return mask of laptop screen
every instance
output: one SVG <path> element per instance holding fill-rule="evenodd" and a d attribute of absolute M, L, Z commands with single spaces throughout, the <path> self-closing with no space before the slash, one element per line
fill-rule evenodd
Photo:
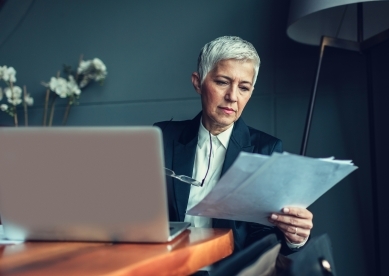
<path fill-rule="evenodd" d="M 3 144 L 0 159 L 0 165 L 3 171 L 0 189 L 0 209 L 5 235 L 12 239 L 65 240 L 160 242 L 166 241 L 169 235 L 168 218 L 163 156 L 162 137 L 160 130 L 155 127 L 80 127 L 42 128 L 0 128 L 0 138 Z"/>

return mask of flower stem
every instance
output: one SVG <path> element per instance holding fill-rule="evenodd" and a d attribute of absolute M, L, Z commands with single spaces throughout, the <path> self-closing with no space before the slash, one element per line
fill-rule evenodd
<path fill-rule="evenodd" d="M 14 121 L 15 127 L 18 127 L 18 120 L 16 110 L 16 109 L 15 107 L 14 114 Z"/>
<path fill-rule="evenodd" d="M 13 103 L 13 111 L 14 123 L 15 127 L 18 127 L 18 123 L 17 112 L 15 103 Z M 13 82 L 11 81 L 10 80 L 9 85 L 11 89 L 12 95 L 12 100 L 14 100 L 13 87 Z"/>
<path fill-rule="evenodd" d="M 62 124 L 62 125 L 66 125 L 70 110 L 71 106 L 71 99 L 69 99 L 66 109 Z"/>
<path fill-rule="evenodd" d="M 55 101 L 57 97 L 58 96 L 55 96 L 51 104 L 51 108 L 50 113 L 49 124 L 47 125 L 51 127 L 52 125 L 54 113 L 55 105 Z"/>
<path fill-rule="evenodd" d="M 45 103 L 44 111 L 43 122 L 43 126 L 46 126 L 47 119 L 47 115 L 48 107 L 50 89 L 48 88 L 46 92 Z"/>
<path fill-rule="evenodd" d="M 24 99 L 23 97 L 24 101 L 23 100 L 24 108 L 25 122 L 25 126 L 28 126 L 28 119 L 27 104 L 25 100 L 27 95 L 27 90 L 25 85 L 23 86 L 24 92 Z"/>

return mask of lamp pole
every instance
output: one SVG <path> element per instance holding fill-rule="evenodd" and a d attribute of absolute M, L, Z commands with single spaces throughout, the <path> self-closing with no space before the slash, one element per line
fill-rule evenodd
<path fill-rule="evenodd" d="M 329 46 L 337 48 L 355 51 L 365 55 L 366 59 L 368 110 L 370 154 L 371 184 L 372 186 L 373 202 L 374 245 L 375 251 L 375 259 L 376 275 L 381 275 L 380 239 L 379 222 L 378 189 L 376 170 L 377 166 L 376 161 L 375 127 L 374 108 L 373 79 L 371 53 L 370 49 L 375 46 L 381 43 L 389 40 L 389 30 L 380 33 L 364 41 L 363 24 L 363 3 L 357 3 L 357 42 L 324 36 L 321 38 L 319 59 L 316 71 L 315 79 L 311 94 L 304 130 L 300 153 L 301 155 L 305 156 L 306 152 L 315 103 L 317 93 L 317 89 L 324 52 L 325 46 Z"/>

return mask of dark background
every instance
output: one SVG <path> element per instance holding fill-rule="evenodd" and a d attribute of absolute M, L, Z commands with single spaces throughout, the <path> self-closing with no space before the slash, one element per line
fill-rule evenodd
<path fill-rule="evenodd" d="M 39 83 L 49 81 L 64 64 L 76 66 L 81 53 L 85 59 L 99 58 L 107 65 L 108 75 L 103 87 L 93 83 L 82 91 L 79 105 L 72 108 L 67 125 L 76 126 L 150 125 L 154 122 L 173 118 L 177 120 L 192 118 L 201 110 L 200 101 L 190 82 L 191 73 L 196 69 L 197 55 L 204 44 L 221 35 L 236 35 L 253 43 L 261 58 L 261 65 L 254 93 L 243 114 L 245 123 L 283 139 L 285 151 L 299 153 L 308 102 L 318 58 L 319 48 L 296 43 L 286 36 L 289 1 L 277 0 L 172 1 L 68 0 L 7 0 L 0 11 L 0 65 L 13 66 L 17 72 L 17 86 L 25 85 L 36 101 L 30 110 L 30 125 L 42 125 L 45 88 Z M 314 213 L 313 235 L 328 233 L 332 239 L 336 268 L 339 275 L 377 275 L 376 259 L 380 257 L 381 265 L 388 256 L 384 234 L 389 232 L 389 226 L 386 211 L 388 207 L 388 188 L 384 173 L 387 166 L 388 142 L 389 42 L 372 49 L 374 91 L 375 137 L 377 170 L 373 172 L 378 181 L 378 190 L 372 189 L 366 71 L 366 60 L 362 54 L 329 48 L 325 53 L 307 155 L 314 157 L 334 156 L 339 159 L 352 159 L 359 169 L 342 181 L 308 208 Z M 66 100 L 57 100 L 54 125 L 61 125 Z M 13 125 L 12 117 L 0 111 L 0 125 Z M 379 218 L 378 227 L 374 228 L 374 214 Z M 375 249 L 375 237 L 379 237 L 380 247 Z M 23 114 L 20 108 L 19 119 L 23 125 Z"/>

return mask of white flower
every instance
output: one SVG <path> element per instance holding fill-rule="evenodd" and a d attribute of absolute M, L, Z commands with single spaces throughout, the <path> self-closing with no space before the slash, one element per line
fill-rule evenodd
<path fill-rule="evenodd" d="M 30 96 L 31 95 L 27 93 L 24 97 L 24 101 L 28 106 L 32 106 L 34 103 L 34 99 Z"/>
<path fill-rule="evenodd" d="M 84 75 L 84 76 L 80 83 L 80 88 L 84 88 L 90 81 L 89 75 Z"/>
<path fill-rule="evenodd" d="M 107 74 L 107 70 L 105 65 L 100 59 L 96 58 L 92 60 L 95 68 L 95 73 L 93 77 L 92 77 L 95 81 L 99 81 L 104 80 Z"/>
<path fill-rule="evenodd" d="M 8 109 L 8 105 L 6 104 L 1 104 L 0 107 L 1 111 L 7 111 Z"/>
<path fill-rule="evenodd" d="M 4 91 L 5 94 L 8 99 L 8 102 L 14 105 L 15 106 L 21 103 L 22 102 L 21 97 L 22 93 L 22 89 L 18 86 L 14 86 L 12 89 L 9 87 L 5 88 Z"/>
<path fill-rule="evenodd" d="M 103 73 L 99 74 L 96 74 L 95 79 L 96 81 L 100 81 L 105 79 L 106 77 L 106 72 L 105 74 Z"/>
<path fill-rule="evenodd" d="M 93 61 L 92 60 L 94 66 L 96 70 L 100 71 L 104 71 L 102 72 L 106 71 L 106 67 L 104 63 L 99 59 L 98 58 L 94 58 Z"/>
<path fill-rule="evenodd" d="M 16 82 L 16 72 L 14 68 L 12 67 L 7 68 L 6 66 L 3 66 L 2 75 L 3 80 L 5 81 Z"/>
<path fill-rule="evenodd" d="M 52 77 L 49 83 L 49 86 L 52 91 L 62 98 L 66 98 L 67 96 L 67 83 L 66 79 L 59 77 L 58 78 Z"/>
<path fill-rule="evenodd" d="M 79 65 L 78 70 L 77 68 L 77 73 L 80 74 L 84 73 L 89 70 L 90 70 L 91 62 L 90 60 L 86 61 L 84 61 L 82 60 Z"/>
<path fill-rule="evenodd" d="M 80 95 L 81 91 L 76 82 L 73 76 L 69 75 L 69 81 L 67 82 L 68 94 L 70 96 L 74 94 L 79 95 Z"/>
<path fill-rule="evenodd" d="M 105 64 L 98 58 L 94 58 L 93 60 L 81 61 L 77 70 L 77 71 L 79 75 L 83 75 L 80 83 L 80 87 L 82 88 L 86 86 L 91 80 L 99 81 L 104 80 L 107 74 L 107 70 Z"/>

